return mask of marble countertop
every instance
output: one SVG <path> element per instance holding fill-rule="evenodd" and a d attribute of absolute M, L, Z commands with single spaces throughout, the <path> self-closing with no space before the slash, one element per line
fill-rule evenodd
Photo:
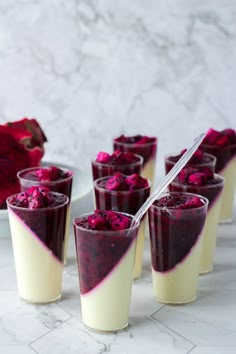
<path fill-rule="evenodd" d="M 123 354 L 127 353 L 161 353 L 170 354 L 174 353 L 183 354 L 236 354 L 236 302 L 235 298 L 236 286 L 236 261 L 235 250 L 236 246 L 235 229 L 236 220 L 234 217 L 233 224 L 219 225 L 214 269 L 212 273 L 200 277 L 197 298 L 196 302 L 182 306 L 168 306 L 157 302 L 153 296 L 151 279 L 149 246 L 148 239 L 146 243 L 143 274 L 142 278 L 134 282 L 133 287 L 129 328 L 123 331 L 115 334 L 106 335 L 88 331 L 83 325 L 81 319 L 80 299 L 73 233 L 71 233 L 69 248 L 69 259 L 64 271 L 62 294 L 62 300 L 58 303 L 47 305 L 34 305 L 25 303 L 18 298 L 11 239 L 7 237 L 0 238 L 0 354 L 7 354 L 65 354 L 84 353 L 97 354 L 106 352 Z M 92 208 L 92 193 L 90 193 L 80 201 L 74 212 L 79 213 Z"/>

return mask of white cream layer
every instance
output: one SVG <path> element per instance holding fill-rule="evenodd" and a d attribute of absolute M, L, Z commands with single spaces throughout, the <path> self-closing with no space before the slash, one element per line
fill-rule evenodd
<path fill-rule="evenodd" d="M 193 301 L 196 297 L 196 293 L 198 280 L 199 276 L 199 268 L 201 251 L 202 243 L 202 236 L 203 232 L 202 231 L 196 243 L 193 247 L 190 252 L 184 259 L 171 270 L 166 272 L 161 272 L 155 271 L 152 267 L 152 274 L 154 294 L 158 301 L 165 303 L 175 304 L 179 304 L 186 303 Z"/>
<path fill-rule="evenodd" d="M 141 176 L 144 178 L 147 178 L 151 183 L 152 189 L 153 187 L 154 180 L 155 174 L 155 169 L 156 159 L 154 158 L 150 158 L 144 165 L 144 166 L 141 172 Z"/>
<path fill-rule="evenodd" d="M 133 279 L 136 279 L 141 276 L 142 268 L 142 264 L 144 248 L 145 239 L 146 215 L 143 220 L 140 223 L 139 231 L 138 232 L 136 248 L 135 255 L 135 259 L 133 275 Z"/>
<path fill-rule="evenodd" d="M 221 210 L 220 215 L 220 222 L 224 222 L 231 221 L 232 219 L 233 214 L 234 196 L 236 184 L 236 156 L 230 160 L 222 171 L 218 172 L 219 174 L 225 178 L 225 181 L 223 193 Z"/>
<path fill-rule="evenodd" d="M 219 218 L 221 207 L 222 197 L 223 193 L 220 193 L 220 194 L 214 202 L 210 209 L 208 209 L 205 225 L 203 230 L 202 243 L 202 250 L 200 260 L 200 274 L 206 273 L 212 270 L 213 268 L 213 263 L 214 253 L 216 245 L 216 240 L 217 230 Z"/>
<path fill-rule="evenodd" d="M 59 259 L 58 261 L 52 253 L 37 237 L 20 219 L 13 211 L 9 210 L 9 216 L 12 239 L 18 289 L 19 296 L 27 301 L 37 303 L 45 303 L 53 301 L 61 297 L 61 293 L 62 274 L 63 266 Z"/>
<path fill-rule="evenodd" d="M 81 296 L 82 317 L 85 325 L 91 328 L 102 331 L 115 331 L 124 328 L 128 325 L 129 311 L 131 295 L 132 281 L 132 277 L 135 253 L 136 241 L 133 241 L 130 247 L 120 262 L 108 276 L 96 287 L 91 291 Z"/>

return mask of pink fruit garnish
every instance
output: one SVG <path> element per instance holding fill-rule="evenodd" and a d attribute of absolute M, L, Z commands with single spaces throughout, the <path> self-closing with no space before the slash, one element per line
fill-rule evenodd
<path fill-rule="evenodd" d="M 89 225 L 92 229 L 99 230 L 121 230 L 126 229 L 130 226 L 131 220 L 130 218 L 120 213 L 113 211 L 95 210 L 93 214 L 88 217 L 88 221 Z"/>
<path fill-rule="evenodd" d="M 177 178 L 178 178 L 179 182 L 189 184 L 191 185 L 202 186 L 207 184 L 214 179 L 214 175 L 212 171 L 212 170 L 207 167 L 198 168 L 186 167 L 187 168 L 182 169 Z"/>
<path fill-rule="evenodd" d="M 216 145 L 224 147 L 232 144 L 236 144 L 236 135 L 235 130 L 231 129 L 227 129 L 220 131 L 215 130 L 211 128 L 207 131 L 207 133 L 203 141 L 203 144 Z"/>
<path fill-rule="evenodd" d="M 206 174 L 202 172 L 197 172 L 193 173 L 189 175 L 187 180 L 188 184 L 194 185 L 201 186 L 205 184 L 206 184 L 207 178 Z"/>
<path fill-rule="evenodd" d="M 97 163 L 98 162 L 105 163 L 109 161 L 111 157 L 110 154 L 109 154 L 105 152 L 101 151 L 102 152 L 99 152 L 96 158 Z"/>
<path fill-rule="evenodd" d="M 29 188 L 26 192 L 19 193 L 16 197 L 16 198 L 15 202 L 17 206 L 31 209 L 35 209 L 47 207 L 53 203 L 54 199 L 52 194 L 49 189 L 45 187 L 38 186 L 36 187 L 34 186 Z"/>
<path fill-rule="evenodd" d="M 130 191 L 135 190 L 141 189 L 147 187 L 148 187 L 148 180 L 145 178 L 143 178 L 137 174 L 133 174 L 129 176 L 126 176 L 118 172 L 111 177 L 106 181 L 105 188 L 109 190 L 123 191 L 130 190 Z"/>
<path fill-rule="evenodd" d="M 106 186 L 106 189 L 111 190 L 127 190 L 128 188 L 128 187 L 125 181 L 126 181 L 126 179 L 125 175 L 121 174 L 122 173 L 116 172 L 112 177 L 108 179 L 105 186 Z"/>

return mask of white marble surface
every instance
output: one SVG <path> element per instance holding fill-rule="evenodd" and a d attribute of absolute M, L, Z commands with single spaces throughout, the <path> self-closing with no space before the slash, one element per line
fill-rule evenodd
<path fill-rule="evenodd" d="M 179 150 L 190 144 L 194 137 L 211 126 L 220 129 L 227 127 L 235 127 L 236 53 L 236 0 L 230 0 L 118 0 L 0 0 L 0 123 L 18 119 L 24 116 L 36 117 L 43 127 L 48 138 L 45 157 L 49 160 L 72 163 L 85 169 L 91 157 L 100 150 L 111 151 L 111 138 L 121 133 L 132 134 L 140 133 L 159 136 L 159 147 L 157 171 L 161 175 L 163 168 L 163 155 L 174 150 Z"/>
<path fill-rule="evenodd" d="M 146 353 L 151 354 L 236 354 L 236 302 L 235 298 L 236 286 L 236 260 L 235 253 L 236 249 L 235 232 L 236 218 L 234 217 L 233 223 L 219 226 L 216 252 L 213 272 L 199 278 L 199 284 L 196 303 L 180 306 L 169 306 L 159 303 L 154 299 L 151 280 L 149 244 L 148 239 L 146 243 L 142 278 L 134 282 L 132 296 L 130 316 L 130 325 L 127 330 L 114 334 L 106 335 L 88 331 L 82 324 L 81 315 L 78 279 L 73 233 L 71 233 L 69 248 L 69 259 L 64 271 L 62 294 L 62 299 L 58 304 L 42 305 L 33 305 L 25 303 L 18 298 L 11 241 L 10 237 L 0 238 L 0 354 L 28 354 L 32 353 L 45 354 L 97 354 L 107 352 L 114 354 Z M 93 208 L 92 192 L 73 207 L 73 213 L 79 213 Z"/>

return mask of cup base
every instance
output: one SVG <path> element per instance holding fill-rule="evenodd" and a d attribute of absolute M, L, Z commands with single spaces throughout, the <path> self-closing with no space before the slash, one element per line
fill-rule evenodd
<path fill-rule="evenodd" d="M 167 301 L 159 299 L 156 296 L 156 300 L 161 303 L 170 305 L 174 305 L 178 306 L 179 305 L 183 305 L 191 303 L 195 301 L 196 299 L 196 295 L 195 297 L 189 300 L 185 301 L 174 301 L 176 302 L 165 300 Z"/>
<path fill-rule="evenodd" d="M 205 275 L 213 271 L 213 268 L 208 269 L 210 270 L 204 270 L 199 272 L 199 275 Z"/>
<path fill-rule="evenodd" d="M 27 303 L 32 304 L 44 305 L 56 302 L 59 302 L 61 299 L 61 293 L 59 296 L 51 300 L 43 301 L 34 301 L 26 299 L 22 297 L 20 297 L 20 299 Z"/>
<path fill-rule="evenodd" d="M 125 331 L 129 325 L 129 323 L 128 323 L 123 327 L 115 329 L 109 330 L 104 330 L 95 328 L 88 326 L 84 323 L 83 322 L 84 327 L 90 331 L 97 333 L 104 334 L 104 335 L 109 334 L 113 334 L 118 332 Z"/>

